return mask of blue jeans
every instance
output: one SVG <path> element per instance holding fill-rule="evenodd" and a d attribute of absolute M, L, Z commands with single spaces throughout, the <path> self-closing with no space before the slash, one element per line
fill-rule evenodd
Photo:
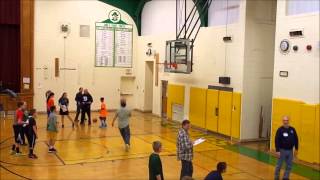
<path fill-rule="evenodd" d="M 119 128 L 120 132 L 121 135 L 125 143 L 126 144 L 130 145 L 130 130 L 129 125 L 123 128 Z"/>
<path fill-rule="evenodd" d="M 275 170 L 275 179 L 277 180 L 279 179 L 280 171 L 281 167 L 283 163 L 284 160 L 286 164 L 286 166 L 285 171 L 283 177 L 283 179 L 289 179 L 291 169 L 292 169 L 293 152 L 293 150 L 288 150 L 280 149 L 280 158 L 278 159 L 277 164 Z"/>

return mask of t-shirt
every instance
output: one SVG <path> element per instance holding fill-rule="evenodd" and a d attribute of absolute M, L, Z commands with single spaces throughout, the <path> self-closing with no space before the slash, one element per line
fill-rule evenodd
<path fill-rule="evenodd" d="M 117 112 L 118 118 L 118 128 L 124 128 L 129 125 L 129 118 L 131 115 L 131 111 L 126 108 L 121 107 Z"/>
<path fill-rule="evenodd" d="M 221 175 L 218 171 L 211 171 L 205 178 L 204 180 L 223 180 L 222 176 Z"/>
<path fill-rule="evenodd" d="M 63 97 L 59 99 L 59 101 L 60 109 L 64 112 L 68 111 L 68 106 L 69 102 L 68 98 Z"/>
<path fill-rule="evenodd" d="M 54 107 L 54 99 L 52 98 L 50 98 L 47 103 L 47 108 L 50 112 L 50 109 L 53 105 Z"/>
<path fill-rule="evenodd" d="M 108 114 L 106 107 L 106 104 L 105 103 L 101 103 L 100 113 L 100 117 L 106 117 Z"/>
<path fill-rule="evenodd" d="M 49 131 L 56 132 L 58 131 L 57 126 L 57 118 L 56 114 L 51 112 L 48 119 L 48 126 L 47 130 Z"/>
<path fill-rule="evenodd" d="M 34 129 L 33 131 L 33 126 L 36 126 L 36 122 L 34 118 L 32 117 L 34 116 L 29 116 L 28 119 L 28 125 L 26 127 L 27 133 L 30 135 L 35 134 Z"/>
<path fill-rule="evenodd" d="M 161 175 L 160 176 L 162 180 L 165 178 L 163 176 L 162 163 L 159 155 L 155 153 L 152 153 L 149 157 L 149 180 L 154 180 L 158 179 L 156 177 L 157 175 Z"/>
<path fill-rule="evenodd" d="M 14 125 L 21 125 L 23 122 L 24 117 L 24 113 L 21 109 L 17 109 L 15 115 L 14 121 Z"/>

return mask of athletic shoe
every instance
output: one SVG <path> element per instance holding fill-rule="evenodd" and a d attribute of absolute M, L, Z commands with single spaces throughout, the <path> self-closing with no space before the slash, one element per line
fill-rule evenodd
<path fill-rule="evenodd" d="M 58 151 L 54 148 L 51 149 L 55 152 L 56 152 Z"/>
<path fill-rule="evenodd" d="M 22 154 L 22 152 L 16 152 L 15 155 L 17 156 L 21 156 Z"/>
<path fill-rule="evenodd" d="M 55 153 L 57 151 L 53 148 L 50 148 L 48 152 L 51 153 Z"/>
<path fill-rule="evenodd" d="M 27 146 L 27 144 L 25 143 L 21 143 L 21 146 Z"/>
<path fill-rule="evenodd" d="M 33 159 L 37 159 L 38 157 L 34 154 L 29 154 L 29 158 Z"/>
<path fill-rule="evenodd" d="M 130 148 L 130 146 L 131 145 L 127 144 L 125 146 L 125 151 L 128 152 Z"/>

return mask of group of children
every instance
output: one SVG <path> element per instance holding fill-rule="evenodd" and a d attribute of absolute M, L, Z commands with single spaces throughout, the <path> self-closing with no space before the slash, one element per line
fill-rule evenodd
<path fill-rule="evenodd" d="M 38 136 L 37 131 L 37 127 L 35 117 L 36 119 L 36 110 L 32 108 L 29 112 L 25 110 L 27 106 L 26 102 L 18 102 L 17 106 L 18 106 L 17 110 L 16 110 L 14 119 L 13 124 L 14 138 L 15 142 L 12 146 L 12 153 L 19 155 L 21 154 L 20 147 L 20 145 L 26 145 L 24 141 L 23 143 L 24 136 L 26 136 L 28 141 L 29 149 L 29 158 L 35 159 L 38 157 L 34 154 L 33 150 L 35 146 L 35 140 L 36 140 Z"/>
<path fill-rule="evenodd" d="M 15 143 L 12 146 L 12 154 L 21 155 L 20 145 L 27 145 L 24 141 L 24 137 L 26 136 L 28 141 L 29 147 L 29 158 L 35 159 L 38 157 L 34 154 L 33 150 L 35 146 L 35 142 L 38 136 L 37 132 L 36 117 L 36 111 L 34 108 L 27 112 L 27 106 L 26 102 L 18 102 L 18 107 L 15 113 L 13 125 Z M 54 94 L 51 90 L 46 93 L 47 115 L 48 119 L 47 124 L 47 133 L 48 141 L 49 153 L 54 153 L 58 151 L 54 147 L 58 131 L 58 118 L 56 113 L 57 109 L 54 103 Z M 126 102 L 123 98 L 120 103 L 121 103 L 121 108 L 117 111 L 112 123 L 113 127 L 116 119 L 119 119 L 118 125 L 120 133 L 125 143 L 125 151 L 129 150 L 130 146 L 130 138 L 129 117 L 131 116 L 131 112 L 126 108 Z M 77 120 L 73 121 L 69 114 L 68 108 L 69 104 L 69 101 L 67 97 L 67 93 L 63 93 L 59 100 L 59 104 L 60 108 L 59 113 L 61 116 L 62 128 L 64 128 L 64 115 L 70 120 L 72 124 L 73 129 Z M 101 104 L 99 114 L 100 124 L 99 128 L 107 128 L 107 119 L 108 113 L 106 105 L 102 96 L 100 99 Z"/>

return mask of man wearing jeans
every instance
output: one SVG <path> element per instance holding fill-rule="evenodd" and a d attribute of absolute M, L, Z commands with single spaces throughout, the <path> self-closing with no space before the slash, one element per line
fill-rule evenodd
<path fill-rule="evenodd" d="M 130 147 L 130 136 L 129 119 L 131 116 L 131 112 L 130 110 L 126 108 L 126 101 L 125 99 L 121 99 L 120 103 L 121 105 L 120 109 L 117 111 L 115 116 L 112 122 L 112 128 L 114 125 L 114 123 L 117 118 L 118 120 L 118 127 L 121 135 L 124 141 L 125 145 L 125 150 L 128 151 L 129 151 Z"/>
<path fill-rule="evenodd" d="M 185 176 L 187 176 L 192 177 L 193 171 L 192 158 L 193 160 L 193 143 L 190 139 L 189 136 L 188 131 L 190 127 L 190 121 L 188 120 L 184 120 L 182 123 L 182 128 L 180 128 L 177 137 L 177 159 L 182 161 L 181 162 L 182 167 L 181 170 L 180 179 L 181 179 Z"/>
<path fill-rule="evenodd" d="M 285 161 L 286 165 L 285 171 L 283 176 L 283 180 L 288 180 L 292 166 L 293 154 L 293 147 L 295 147 L 295 156 L 297 155 L 298 149 L 298 137 L 296 132 L 294 128 L 290 126 L 289 125 L 289 118 L 288 116 L 284 116 L 282 120 L 283 122 L 283 126 L 279 128 L 278 129 L 276 133 L 275 140 L 276 152 L 278 157 L 279 157 L 275 170 L 275 179 L 278 180 L 279 178 L 280 171 L 283 161 Z"/>

